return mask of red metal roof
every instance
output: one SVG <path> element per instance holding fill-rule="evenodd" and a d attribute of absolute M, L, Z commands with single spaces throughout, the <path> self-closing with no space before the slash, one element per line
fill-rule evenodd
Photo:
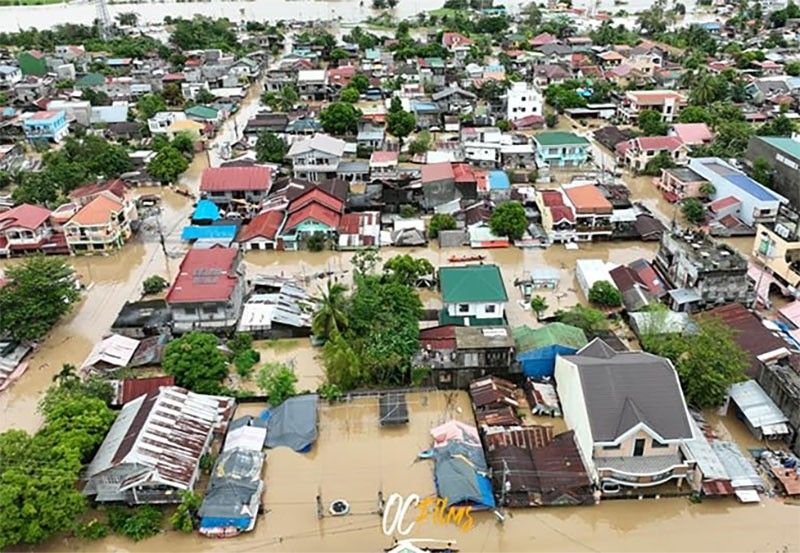
<path fill-rule="evenodd" d="M 181 72 L 177 72 L 175 73 L 168 73 L 163 76 L 162 82 L 167 82 L 182 81 L 186 79 L 185 74 Z"/>
<path fill-rule="evenodd" d="M 200 191 L 229 191 L 258 190 L 269 191 L 272 183 L 272 173 L 270 168 L 253 166 L 251 167 L 226 167 L 208 168 L 203 171 L 200 187 Z"/>
<path fill-rule="evenodd" d="M 674 151 L 681 147 L 683 143 L 679 138 L 667 136 L 656 136 L 652 137 L 642 137 L 634 139 L 641 150 L 654 150 L 658 151 L 663 150 Z"/>
<path fill-rule="evenodd" d="M 259 214 L 253 218 L 250 223 L 243 228 L 238 239 L 241 242 L 250 240 L 257 237 L 261 237 L 273 240 L 276 238 L 278 231 L 283 220 L 283 212 L 279 211 L 269 211 Z"/>
<path fill-rule="evenodd" d="M 370 163 L 389 163 L 398 161 L 398 152 L 394 151 L 373 151 L 370 158 Z"/>
<path fill-rule="evenodd" d="M 342 216 L 338 229 L 340 234 L 358 234 L 359 231 L 361 218 L 359 213 L 349 213 Z"/>
<path fill-rule="evenodd" d="M 322 205 L 331 210 L 342 214 L 344 210 L 344 202 L 340 199 L 320 187 L 312 187 L 293 199 L 288 206 L 288 211 L 290 214 L 313 203 Z"/>
<path fill-rule="evenodd" d="M 467 163 L 457 163 L 452 165 L 452 171 L 454 178 L 455 182 L 476 182 L 476 177 L 475 172 L 473 167 Z"/>
<path fill-rule="evenodd" d="M 11 227 L 19 227 L 31 230 L 35 230 L 48 220 L 51 214 L 50 210 L 40 206 L 29 204 L 22 204 L 6 212 L 0 213 L 0 229 Z"/>
<path fill-rule="evenodd" d="M 420 346 L 422 349 L 435 350 L 450 350 L 455 349 L 456 345 L 455 332 L 455 325 L 444 325 L 420 330 L 419 337 Z"/>
<path fill-rule="evenodd" d="M 126 379 L 122 381 L 122 387 L 120 395 L 120 403 L 124 404 L 128 402 L 152 391 L 156 391 L 163 386 L 172 386 L 176 383 L 174 376 L 161 376 L 157 377 L 153 377 L 137 379 Z"/>
<path fill-rule="evenodd" d="M 544 205 L 550 207 L 557 206 L 561 206 L 565 205 L 561 192 L 557 190 L 542 190 L 541 194 Z"/>
<path fill-rule="evenodd" d="M 723 209 L 729 208 L 741 203 L 738 199 L 733 196 L 728 196 L 714 201 L 708 206 L 711 211 L 717 212 Z"/>
<path fill-rule="evenodd" d="M 178 274 L 165 300 L 169 303 L 201 302 L 210 301 L 225 301 L 229 299 L 238 281 L 238 277 L 235 273 L 235 262 L 238 252 L 237 248 L 212 248 L 208 249 L 191 249 L 182 260 Z"/>
<path fill-rule="evenodd" d="M 89 184 L 75 189 L 69 194 L 69 198 L 75 201 L 84 198 L 97 195 L 105 191 L 110 192 L 122 200 L 128 188 L 127 184 L 121 179 L 115 179 L 102 182 Z"/>
<path fill-rule="evenodd" d="M 284 232 L 293 229 L 305 221 L 310 219 L 326 225 L 331 229 L 338 229 L 342 213 L 332 209 L 320 203 L 315 202 L 304 206 L 290 214 L 288 219 L 284 228 Z"/>
<path fill-rule="evenodd" d="M 452 164 L 448 162 L 440 162 L 431 164 L 423 165 L 421 169 L 421 179 L 423 184 L 427 183 L 454 179 Z"/>

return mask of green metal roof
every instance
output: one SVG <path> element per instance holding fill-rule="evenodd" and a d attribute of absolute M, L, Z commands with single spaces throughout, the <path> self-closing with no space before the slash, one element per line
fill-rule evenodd
<path fill-rule="evenodd" d="M 468 265 L 455 267 L 444 267 L 439 270 L 439 279 L 444 303 L 495 302 L 506 302 L 508 298 L 499 267 L 495 265 Z"/>
<path fill-rule="evenodd" d="M 214 109 L 214 108 L 202 105 L 195 105 L 185 110 L 185 115 L 205 119 L 213 119 L 217 118 L 218 114 L 218 110 Z"/>
<path fill-rule="evenodd" d="M 545 132 L 535 135 L 534 138 L 539 145 L 546 146 L 573 145 L 588 145 L 589 143 L 587 139 L 570 132 L 554 131 L 552 132 Z"/>
<path fill-rule="evenodd" d="M 102 74 L 96 73 L 88 73 L 76 81 L 75 86 L 79 88 L 91 88 L 101 86 L 105 83 L 105 78 Z"/>
<path fill-rule="evenodd" d="M 794 158 L 800 160 L 800 143 L 790 138 L 782 137 L 765 137 L 763 136 L 758 138 L 777 149 Z"/>
<path fill-rule="evenodd" d="M 525 326 L 514 328 L 512 332 L 518 354 L 554 345 L 560 345 L 580 349 L 588 343 L 587 339 L 582 329 L 569 325 L 564 324 L 559 322 L 555 322 L 536 329 Z"/>

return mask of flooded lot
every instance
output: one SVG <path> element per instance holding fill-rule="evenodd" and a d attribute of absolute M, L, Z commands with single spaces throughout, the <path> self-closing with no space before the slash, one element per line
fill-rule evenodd
<path fill-rule="evenodd" d="M 47 551 L 138 552 L 165 551 L 180 553 L 199 550 L 248 552 L 263 551 L 304 551 L 378 552 L 391 545 L 392 539 L 383 535 L 380 518 L 376 513 L 379 490 L 387 497 L 392 493 L 428 495 L 435 493 L 431 461 L 415 461 L 416 453 L 430 446 L 429 429 L 450 418 L 473 423 L 467 396 L 464 392 L 432 392 L 407 395 L 411 423 L 399 428 L 381 428 L 378 422 L 378 401 L 371 397 L 333 405 L 320 403 L 319 439 L 310 453 L 303 455 L 284 448 L 267 451 L 265 510 L 253 532 L 232 540 L 212 540 L 170 532 L 136 544 L 116 537 L 95 544 L 61 539 L 48 544 Z M 726 500 L 692 504 L 685 498 L 637 501 L 607 501 L 593 507 L 512 510 L 502 526 L 490 513 L 477 514 L 475 527 L 468 532 L 426 521 L 416 524 L 410 537 L 455 540 L 462 552 L 495 551 L 511 552 L 524 551 L 748 551 L 785 552 L 800 551 L 800 508 L 769 500 L 757 506 L 745 506 Z M 344 498 L 351 503 L 352 513 L 345 517 L 317 519 L 315 497 L 321 494 L 325 509 L 333 499 Z M 252 403 L 240 407 L 238 414 L 257 414 L 264 406 Z M 726 419 L 725 424 L 737 423 Z"/>

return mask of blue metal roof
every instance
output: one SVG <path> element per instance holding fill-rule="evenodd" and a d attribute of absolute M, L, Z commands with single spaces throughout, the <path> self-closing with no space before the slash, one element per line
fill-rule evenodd
<path fill-rule="evenodd" d="M 208 220 L 215 221 L 220 219 L 220 212 L 218 206 L 210 200 L 205 199 L 201 199 L 197 204 L 196 208 L 192 216 L 192 221 L 201 220 Z"/>
<path fill-rule="evenodd" d="M 765 187 L 744 174 L 724 176 L 727 180 L 739 188 L 744 192 L 757 199 L 763 201 L 779 201 L 779 198 L 772 193 Z"/>
<path fill-rule="evenodd" d="M 505 190 L 510 188 L 510 182 L 508 176 L 504 171 L 498 170 L 493 170 L 489 172 L 489 182 L 490 190 Z"/>
<path fill-rule="evenodd" d="M 237 230 L 237 226 L 233 225 L 213 225 L 203 226 L 191 225 L 183 228 L 181 239 L 187 241 L 202 239 L 228 239 L 232 240 L 236 236 Z"/>

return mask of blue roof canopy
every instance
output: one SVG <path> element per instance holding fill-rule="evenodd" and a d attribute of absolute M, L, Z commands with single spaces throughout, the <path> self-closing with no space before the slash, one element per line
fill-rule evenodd
<path fill-rule="evenodd" d="M 185 241 L 208 239 L 225 239 L 234 240 L 238 229 L 236 225 L 217 225 L 203 226 L 192 225 L 184 227 L 182 232 L 181 239 Z"/>
<path fill-rule="evenodd" d="M 489 172 L 489 180 L 490 190 L 505 190 L 510 188 L 510 183 L 508 175 L 504 171 L 498 170 L 493 170 Z"/>
<path fill-rule="evenodd" d="M 218 206 L 210 200 L 206 199 L 201 199 L 197 204 L 192 216 L 192 221 L 203 220 L 208 220 L 215 221 L 220 219 L 220 212 Z"/>
<path fill-rule="evenodd" d="M 748 176 L 743 174 L 738 174 L 734 175 L 729 175 L 724 178 L 746 193 L 761 201 L 779 201 L 779 198 L 774 195 L 765 187 Z"/>

